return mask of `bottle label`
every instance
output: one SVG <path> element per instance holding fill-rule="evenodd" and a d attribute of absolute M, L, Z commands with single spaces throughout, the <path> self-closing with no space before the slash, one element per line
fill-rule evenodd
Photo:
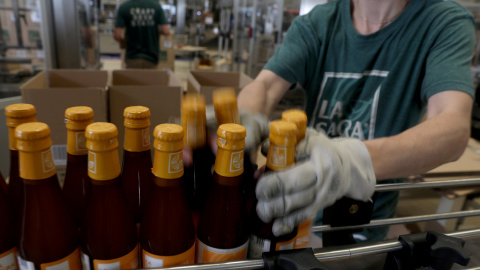
<path fill-rule="evenodd" d="M 242 174 L 244 170 L 244 151 L 230 151 L 223 149 L 219 148 L 217 152 L 217 156 L 215 162 L 215 172 L 222 176 L 228 177 L 232 177 L 237 176 Z"/>
<path fill-rule="evenodd" d="M 199 239 L 198 246 L 197 263 L 204 263 L 221 262 L 228 261 L 241 260 L 246 259 L 247 249 L 249 241 L 242 245 L 236 248 L 228 249 L 220 249 L 209 246 L 203 243 Z"/>
<path fill-rule="evenodd" d="M 296 249 L 309 247 L 308 246 L 310 241 L 310 236 L 312 221 L 312 219 L 308 219 L 300 224 L 298 227 L 297 237 L 296 235 L 295 239 L 294 248 Z"/>
<path fill-rule="evenodd" d="M 183 150 L 181 151 L 171 153 L 162 151 L 156 150 L 154 157 L 153 173 L 159 178 L 170 179 L 175 179 L 181 177 L 184 173 L 183 154 Z"/>
<path fill-rule="evenodd" d="M 294 164 L 294 152 L 295 146 L 279 146 L 271 144 L 270 145 L 269 150 L 267 156 L 267 167 L 273 170 L 284 170 L 293 164 Z"/>
<path fill-rule="evenodd" d="M 85 131 L 78 131 L 68 130 L 67 133 L 67 153 L 74 155 L 86 155 L 88 151 L 86 145 Z"/>
<path fill-rule="evenodd" d="M 23 259 L 18 253 L 17 256 L 18 266 L 20 270 L 35 270 L 35 266 L 34 266 L 33 262 L 28 261 Z"/>
<path fill-rule="evenodd" d="M 250 241 L 249 249 L 248 258 L 261 258 L 263 252 L 268 252 L 272 250 L 272 243 L 270 240 L 262 238 L 252 234 L 250 237 Z M 294 248 L 295 238 L 282 242 L 277 242 L 275 246 L 275 251 L 292 249 Z"/>
<path fill-rule="evenodd" d="M 194 264 L 195 258 L 195 243 L 190 249 L 183 253 L 177 255 L 171 256 L 161 256 L 150 253 L 142 249 L 143 265 L 144 268 L 150 268 L 167 267 L 183 265 L 189 265 Z"/>
<path fill-rule="evenodd" d="M 82 268 L 80 257 L 80 251 L 78 247 L 76 250 L 66 257 L 60 260 L 55 261 L 50 263 L 45 263 L 40 265 L 41 270 L 81 270 Z"/>
<path fill-rule="evenodd" d="M 119 176 L 121 171 L 117 152 L 117 148 L 113 149 L 115 150 L 110 151 L 100 152 L 96 152 L 88 151 L 88 174 L 92 179 L 97 180 L 110 180 L 115 178 Z"/>
<path fill-rule="evenodd" d="M 138 260 L 139 252 L 139 244 L 137 244 L 137 245 L 131 252 L 124 256 L 116 259 L 108 260 L 97 260 L 95 259 L 93 260 L 94 270 L 102 270 L 125 269 L 135 269 L 139 268 L 139 258 Z"/>
<path fill-rule="evenodd" d="M 1 254 L 0 255 L 0 270 L 17 270 L 18 268 L 16 257 L 17 255 L 17 251 L 16 247 L 13 247 L 13 248 Z"/>
<path fill-rule="evenodd" d="M 56 170 L 55 166 L 52 152 L 50 148 L 47 150 L 40 152 L 22 152 L 19 157 L 20 169 L 20 178 L 35 180 L 48 178 L 56 174 Z"/>
<path fill-rule="evenodd" d="M 149 128 L 139 129 L 130 128 L 126 128 L 125 131 L 124 149 L 131 152 L 141 152 L 152 149 L 151 148 L 150 130 Z"/>

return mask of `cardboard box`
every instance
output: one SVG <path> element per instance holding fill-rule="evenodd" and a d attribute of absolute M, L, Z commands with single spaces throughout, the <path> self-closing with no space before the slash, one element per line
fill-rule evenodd
<path fill-rule="evenodd" d="M 204 71 L 189 71 L 187 78 L 187 92 L 199 92 L 205 95 L 206 103 L 209 104 L 213 104 L 212 96 L 212 92 L 217 89 L 223 87 L 232 87 L 236 90 L 237 94 L 244 87 L 248 84 L 254 80 L 244 73 L 234 72 L 226 72 Z"/>
<path fill-rule="evenodd" d="M 23 46 L 25 47 L 42 48 L 41 33 L 41 24 L 40 26 L 41 19 L 39 11 L 25 11 L 25 20 L 20 20 L 21 24 Z"/>
<path fill-rule="evenodd" d="M 67 132 L 64 121 L 64 114 L 66 109 L 73 106 L 90 106 L 94 110 L 94 122 L 104 122 L 108 121 L 107 99 L 108 71 L 86 70 L 50 70 L 41 72 L 20 87 L 23 102 L 32 104 L 36 107 L 37 113 L 37 120 L 48 124 L 51 130 L 51 138 L 54 145 L 66 145 L 67 137 Z"/>
<path fill-rule="evenodd" d="M 174 34 L 172 33 L 171 35 L 167 36 L 161 35 L 160 40 L 159 60 L 157 68 L 160 69 L 169 68 L 170 70 L 174 70 L 175 53 L 174 44 L 175 46 Z"/>
<path fill-rule="evenodd" d="M 6 46 L 11 46 L 15 47 L 18 46 L 18 38 L 15 23 L 15 19 L 14 12 L 10 10 L 0 10 L 0 23 L 2 27 L 0 34 L 3 36 L 3 41 L 5 42 Z"/>
<path fill-rule="evenodd" d="M 110 109 L 109 107 L 110 122 L 116 125 L 119 131 L 119 153 L 121 159 L 123 154 L 124 132 L 124 118 L 123 113 L 125 108 L 129 106 L 144 106 L 149 108 L 151 112 L 151 118 L 150 116 L 151 125 L 150 129 L 152 134 L 156 126 L 163 123 L 179 123 L 181 112 L 181 98 L 183 91 L 180 81 L 176 77 L 171 71 L 166 71 L 142 69 L 130 69 L 126 70 L 117 70 L 112 72 L 112 81 L 109 87 L 109 99 Z M 151 136 L 153 146 L 153 136 Z"/>
<path fill-rule="evenodd" d="M 215 69 L 215 61 L 212 59 L 206 59 L 196 58 L 195 57 L 193 67 L 194 65 L 194 70 L 205 70 L 214 71 Z"/>

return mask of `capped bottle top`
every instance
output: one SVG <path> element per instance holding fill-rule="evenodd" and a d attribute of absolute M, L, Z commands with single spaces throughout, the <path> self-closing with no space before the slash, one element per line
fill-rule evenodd
<path fill-rule="evenodd" d="M 219 125 L 224 124 L 230 123 L 234 123 L 239 124 L 240 120 L 238 110 L 236 93 L 233 88 L 221 88 L 214 91 L 212 95 L 216 118 Z"/>
<path fill-rule="evenodd" d="M 217 142 L 218 147 L 228 150 L 243 150 L 245 147 L 246 129 L 242 126 L 238 124 L 223 124 L 218 127 L 217 133 L 218 137 Z"/>
<path fill-rule="evenodd" d="M 242 126 L 238 124 L 223 124 L 221 125 L 220 125 L 217 131 L 217 133 L 218 137 L 223 139 L 230 140 L 241 140 L 245 138 L 246 136 L 246 129 Z"/>
<path fill-rule="evenodd" d="M 279 120 L 270 122 L 270 133 L 269 137 L 270 143 L 277 145 L 287 146 L 296 144 L 296 140 L 297 128 L 295 124 Z"/>
<path fill-rule="evenodd" d="M 195 93 L 187 93 L 182 99 L 182 124 L 184 131 L 184 139 L 186 144 L 193 149 L 195 148 L 199 148 L 205 145 L 206 141 L 206 105 L 205 98 L 203 95 Z"/>
<path fill-rule="evenodd" d="M 36 110 L 34 106 L 30 104 L 22 103 L 18 103 L 20 104 L 16 104 L 8 105 L 5 109 L 5 114 L 7 117 L 14 118 L 24 118 L 33 116 L 36 114 Z"/>
<path fill-rule="evenodd" d="M 118 133 L 117 127 L 114 124 L 105 122 L 96 122 L 98 123 L 93 123 L 87 126 L 85 133 L 85 137 L 89 140 L 96 141 L 101 141 L 113 139 L 117 137 Z"/>
<path fill-rule="evenodd" d="M 131 106 L 126 108 L 125 107 L 123 116 L 126 118 L 135 119 L 142 119 L 150 117 L 151 114 L 149 108 L 148 108 L 144 106 Z"/>
<path fill-rule="evenodd" d="M 305 137 L 305 135 L 307 127 L 307 116 L 305 112 L 301 110 L 297 109 L 289 109 L 291 110 L 287 110 L 282 113 L 282 120 L 287 122 L 294 123 L 297 127 L 297 143 Z"/>
<path fill-rule="evenodd" d="M 65 118 L 69 120 L 78 121 L 93 119 L 94 114 L 92 108 L 87 106 L 74 106 L 76 107 L 71 107 L 66 109 L 65 114 Z"/>
<path fill-rule="evenodd" d="M 154 132 L 154 138 L 162 141 L 176 141 L 183 140 L 184 135 L 182 126 L 175 124 L 160 124 L 155 127 Z"/>
<path fill-rule="evenodd" d="M 47 124 L 40 122 L 29 122 L 31 123 L 27 123 L 19 125 L 15 130 L 15 136 L 17 140 L 28 141 L 34 141 L 43 139 L 49 137 L 50 133 L 51 133 L 50 129 Z"/>

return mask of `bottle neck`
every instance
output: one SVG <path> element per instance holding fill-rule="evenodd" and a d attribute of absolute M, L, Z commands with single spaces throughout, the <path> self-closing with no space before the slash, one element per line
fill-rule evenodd
<path fill-rule="evenodd" d="M 216 157 L 214 169 L 217 174 L 221 176 L 228 177 L 233 177 L 238 176 L 242 174 L 244 170 L 244 151 L 242 150 L 231 151 L 219 147 L 217 151 L 217 155 Z"/>
<path fill-rule="evenodd" d="M 9 134 L 9 149 L 11 150 L 15 150 L 17 149 L 16 144 L 15 132 L 15 128 L 10 127 L 8 128 Z"/>
<path fill-rule="evenodd" d="M 67 129 L 67 153 L 73 155 L 86 155 L 88 154 L 88 150 L 86 146 L 85 130 L 75 130 Z"/>
<path fill-rule="evenodd" d="M 151 148 L 150 133 L 150 131 L 149 127 L 143 128 L 130 128 L 126 127 L 125 130 L 124 149 L 131 152 L 141 152 L 152 149 Z"/>
<path fill-rule="evenodd" d="M 118 153 L 118 147 L 110 150 L 101 152 L 99 151 L 96 152 L 88 151 L 88 173 L 89 177 L 95 180 L 110 180 L 115 178 L 119 176 L 121 171 L 119 162 Z"/>
<path fill-rule="evenodd" d="M 184 173 L 183 156 L 183 149 L 176 151 L 168 152 L 155 149 L 154 159 L 152 172 L 156 177 L 166 179 L 174 179 L 182 177 Z"/>
<path fill-rule="evenodd" d="M 27 151 L 19 151 L 19 165 L 20 177 L 24 179 L 35 180 L 45 179 L 51 177 L 56 174 L 56 170 L 51 149 L 50 147 L 46 149 L 41 151 L 25 152 Z"/>
<path fill-rule="evenodd" d="M 267 156 L 266 166 L 270 169 L 276 171 L 280 171 L 285 170 L 295 164 L 294 156 L 295 150 L 295 145 L 291 145 L 287 146 L 281 145 L 270 144 L 269 149 Z"/>

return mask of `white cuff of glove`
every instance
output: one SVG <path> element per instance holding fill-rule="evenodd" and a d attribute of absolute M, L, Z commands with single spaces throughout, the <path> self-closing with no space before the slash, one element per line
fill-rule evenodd
<path fill-rule="evenodd" d="M 305 139 L 296 147 L 296 157 L 306 157 L 304 161 L 297 163 L 295 167 L 285 171 L 267 173 L 258 181 L 256 193 L 258 199 L 257 212 L 260 218 L 266 223 L 274 219 L 273 233 L 278 236 L 289 232 L 303 221 L 312 217 L 320 210 L 331 205 L 337 200 L 344 196 L 358 200 L 367 201 L 373 195 L 376 181 L 370 156 L 366 147 L 360 140 L 347 138 L 343 139 L 332 140 L 322 133 L 309 131 Z"/>

